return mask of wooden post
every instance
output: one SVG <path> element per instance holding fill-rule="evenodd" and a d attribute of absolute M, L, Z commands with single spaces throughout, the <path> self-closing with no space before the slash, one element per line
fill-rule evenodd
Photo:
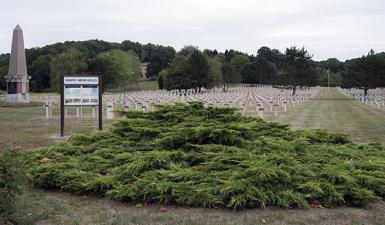
<path fill-rule="evenodd" d="M 99 130 L 102 130 L 103 125 L 102 121 L 103 121 L 102 115 L 103 111 L 102 101 L 103 102 L 102 96 L 103 88 L 102 76 L 99 76 L 98 81 L 99 79 L 99 93 L 98 104 L 99 102 L 98 111 L 99 126 Z"/>
<path fill-rule="evenodd" d="M 65 121 L 64 114 L 64 76 L 61 76 L 60 83 L 60 103 L 61 119 L 61 137 L 64 137 L 64 119 Z"/>

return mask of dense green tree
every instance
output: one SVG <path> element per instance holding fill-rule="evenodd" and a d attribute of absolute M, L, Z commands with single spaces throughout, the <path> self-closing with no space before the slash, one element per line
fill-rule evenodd
<path fill-rule="evenodd" d="M 60 82 L 60 77 L 64 75 L 77 75 L 83 73 L 87 71 L 87 64 L 82 54 L 78 50 L 74 48 L 71 48 L 65 52 L 58 55 L 52 58 L 50 66 L 50 70 L 52 74 L 51 85 L 52 90 L 57 91 L 59 90 Z"/>
<path fill-rule="evenodd" d="M 95 74 L 102 75 L 103 77 L 103 84 L 106 89 L 123 89 L 132 88 L 137 85 L 139 76 L 141 76 L 140 61 L 137 55 L 132 51 L 127 52 L 120 50 L 111 50 L 107 52 L 101 53 L 93 60 L 92 64 L 94 69 L 92 72 Z"/>
<path fill-rule="evenodd" d="M 260 58 L 258 56 L 254 63 L 255 64 L 255 68 L 258 79 L 258 82 L 262 84 L 272 84 L 276 78 L 278 71 L 275 63 L 272 62 L 264 58 Z"/>
<path fill-rule="evenodd" d="M 344 68 L 344 63 L 335 58 L 329 58 L 328 60 L 322 61 L 318 63 L 319 67 L 321 67 L 323 70 L 328 71 L 331 73 L 336 73 L 341 72 Z"/>
<path fill-rule="evenodd" d="M 273 63 L 277 65 L 278 66 L 282 64 L 283 58 L 284 57 L 282 53 L 279 50 L 275 49 L 271 50 L 270 48 L 264 46 L 259 49 L 257 54 L 257 58 L 264 59 Z"/>
<path fill-rule="evenodd" d="M 121 42 L 122 47 L 121 50 L 126 51 L 130 51 L 130 50 L 134 52 L 140 57 L 141 61 L 144 61 L 142 57 L 142 51 L 143 46 L 139 43 L 137 42 L 133 42 L 128 40 Z M 144 58 L 144 55 L 143 56 Z"/>
<path fill-rule="evenodd" d="M 224 60 L 221 69 L 221 71 L 223 75 L 223 80 L 222 87 L 223 91 L 227 91 L 230 84 L 240 83 L 240 78 L 238 74 L 236 72 L 232 64 Z"/>
<path fill-rule="evenodd" d="M 284 73 L 284 80 L 281 80 L 281 84 L 288 85 L 292 86 L 293 96 L 296 92 L 297 86 L 311 86 L 316 84 L 317 80 L 317 74 L 313 66 L 312 57 L 304 48 L 300 49 L 296 47 L 291 47 L 286 49 L 284 59 L 284 66 L 285 64 Z"/>
<path fill-rule="evenodd" d="M 142 50 L 141 54 L 142 58 L 142 62 L 148 62 L 147 72 L 146 76 L 149 77 L 154 77 L 158 75 L 161 70 L 167 68 L 172 61 L 172 60 L 175 56 L 175 52 L 174 48 L 170 47 L 166 47 L 158 45 L 151 44 L 147 44 L 142 47 Z"/>
<path fill-rule="evenodd" d="M 276 79 L 277 73 L 277 69 L 275 64 L 269 61 L 264 58 L 261 58 L 257 57 L 256 59 L 242 67 L 241 71 L 242 83 L 254 84 L 258 83 L 263 84 L 272 84 Z"/>
<path fill-rule="evenodd" d="M 192 87 L 198 89 L 200 93 L 202 87 L 207 86 L 208 81 L 209 67 L 208 61 L 200 51 L 196 49 L 189 55 L 188 60 L 189 65 L 190 63 L 191 73 L 191 82 Z"/>
<path fill-rule="evenodd" d="M 369 89 L 384 86 L 385 76 L 385 59 L 384 54 L 376 54 L 372 49 L 367 55 L 360 58 L 354 59 L 347 61 L 347 67 L 343 74 L 343 83 L 345 87 L 355 87 L 364 90 L 364 95 L 366 96 Z"/>
<path fill-rule="evenodd" d="M 236 50 L 232 49 L 228 50 L 225 50 L 224 54 L 223 52 L 224 60 L 227 60 L 225 61 L 230 62 L 234 56 L 235 57 L 237 55 L 246 55 L 246 54 Z"/>
<path fill-rule="evenodd" d="M 201 87 L 208 87 L 215 84 L 217 81 L 217 72 L 214 67 L 210 72 L 210 63 L 207 55 L 202 53 L 200 50 L 193 46 L 187 46 L 181 50 L 174 59 L 169 69 L 167 70 L 162 70 L 160 74 L 164 79 L 164 84 L 167 89 L 195 89 L 195 91 L 201 91 Z M 216 62 L 212 62 L 213 65 L 217 66 Z"/>
<path fill-rule="evenodd" d="M 41 92 L 49 89 L 52 86 L 50 85 L 51 77 L 50 66 L 52 58 L 51 55 L 42 55 L 37 58 L 37 59 L 33 61 L 32 65 L 30 66 L 30 70 L 29 74 L 31 77 L 31 83 L 32 89 L 36 92 Z"/>
<path fill-rule="evenodd" d="M 3 54 L 1 55 L 0 56 L 0 89 L 4 90 L 6 89 L 5 76 L 8 75 L 8 69 L 9 59 L 10 55 L 8 54 Z"/>
<path fill-rule="evenodd" d="M 246 64 L 242 67 L 240 72 L 242 83 L 246 83 L 253 84 L 257 83 L 268 84 L 272 84 L 276 79 L 278 69 L 278 65 L 281 66 L 283 58 L 282 54 L 277 50 L 272 50 L 267 47 L 261 47 L 258 51 L 257 57 L 252 56 L 251 61 Z"/>
<path fill-rule="evenodd" d="M 167 70 L 162 70 L 159 75 L 158 78 L 158 86 L 160 90 L 163 90 L 164 88 L 164 78 L 162 78 L 166 75 L 162 75 L 167 73 Z"/>
<path fill-rule="evenodd" d="M 208 49 L 204 49 L 203 52 L 205 54 L 208 56 L 213 57 L 217 56 L 219 53 L 216 49 L 212 50 Z"/>
<path fill-rule="evenodd" d="M 258 79 L 257 69 L 255 63 L 256 62 L 250 62 L 246 64 L 241 68 L 240 74 L 241 74 L 242 83 L 250 84 L 254 84 L 259 83 L 259 77 Z"/>
<path fill-rule="evenodd" d="M 250 63 L 250 60 L 248 56 L 241 54 L 236 54 L 231 58 L 230 63 L 234 69 L 234 71 L 241 79 L 241 71 L 244 66 L 249 63 Z"/>
<path fill-rule="evenodd" d="M 5 90 L 6 88 L 5 76 L 7 75 L 8 71 L 8 70 L 5 66 L 1 66 L 3 67 L 0 67 L 0 90 Z"/>
<path fill-rule="evenodd" d="M 176 89 L 180 90 L 184 89 L 188 89 L 192 88 L 191 66 L 189 62 L 188 61 L 188 56 L 182 55 L 177 55 L 174 59 L 170 67 L 167 71 L 167 74 L 165 74 L 165 78 L 164 82 L 166 90 Z M 164 76 L 163 73 L 162 76 Z"/>
<path fill-rule="evenodd" d="M 178 53 L 178 55 L 188 56 L 192 54 L 195 51 L 200 49 L 196 46 L 191 45 L 187 45 L 183 47 Z"/>
<path fill-rule="evenodd" d="M 221 70 L 222 66 L 222 63 L 220 58 L 217 54 L 216 56 L 212 57 L 207 56 L 207 60 L 209 65 L 208 77 L 208 81 L 206 85 L 206 88 L 211 88 L 216 87 L 223 83 L 223 75 Z"/>

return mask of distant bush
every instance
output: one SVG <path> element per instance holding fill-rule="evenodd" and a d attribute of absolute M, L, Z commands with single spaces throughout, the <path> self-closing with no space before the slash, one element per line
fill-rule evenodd
<path fill-rule="evenodd" d="M 20 168 L 20 164 L 14 151 L 0 152 L 0 224 L 6 223 L 10 215 L 14 210 L 14 205 L 16 196 L 21 193 L 21 184 L 23 179 Z"/>
<path fill-rule="evenodd" d="M 158 203 L 200 207 L 222 207 L 236 209 L 259 207 L 273 205 L 285 208 L 308 208 L 310 203 L 319 202 L 327 208 L 341 205 L 362 206 L 374 201 L 383 199 L 385 195 L 385 150 L 383 146 L 375 144 L 359 145 L 351 143 L 345 135 L 317 130 L 299 131 L 290 131 L 287 126 L 276 123 L 268 123 L 258 118 L 243 117 L 232 109 L 204 108 L 201 103 L 193 103 L 189 105 L 162 106 L 153 112 L 122 112 L 126 117 L 116 123 L 110 130 L 96 133 L 92 135 L 79 135 L 69 142 L 50 147 L 37 149 L 26 153 L 23 158 L 30 175 L 37 186 L 48 189 L 53 188 L 74 193 L 108 197 L 118 201 L 133 201 L 139 203 Z"/>

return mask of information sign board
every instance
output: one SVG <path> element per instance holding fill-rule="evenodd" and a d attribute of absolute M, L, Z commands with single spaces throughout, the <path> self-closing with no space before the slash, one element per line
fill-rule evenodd
<path fill-rule="evenodd" d="M 62 76 L 61 79 L 61 136 L 64 136 L 64 113 L 65 107 L 74 106 L 82 107 L 83 106 L 99 106 L 99 130 L 103 129 L 102 128 L 102 92 L 101 77 L 97 76 Z"/>

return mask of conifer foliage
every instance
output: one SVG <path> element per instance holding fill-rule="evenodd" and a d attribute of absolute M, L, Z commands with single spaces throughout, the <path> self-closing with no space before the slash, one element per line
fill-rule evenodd
<path fill-rule="evenodd" d="M 160 106 L 153 112 L 122 112 L 125 116 L 108 130 L 90 135 L 78 135 L 68 142 L 27 152 L 23 157 L 29 175 L 37 186 L 46 189 L 57 189 L 78 194 L 89 194 L 121 201 L 170 204 L 198 207 L 218 207 L 238 209 L 268 206 L 272 205 L 287 208 L 307 208 L 313 202 L 319 202 L 327 208 L 341 205 L 362 206 L 385 197 L 385 148 L 378 144 L 359 145 L 351 143 L 345 135 L 316 130 L 300 131 L 292 131 L 284 125 L 269 123 L 257 118 L 243 117 L 233 109 L 206 108 L 200 103 L 192 103 L 188 105 Z"/>

